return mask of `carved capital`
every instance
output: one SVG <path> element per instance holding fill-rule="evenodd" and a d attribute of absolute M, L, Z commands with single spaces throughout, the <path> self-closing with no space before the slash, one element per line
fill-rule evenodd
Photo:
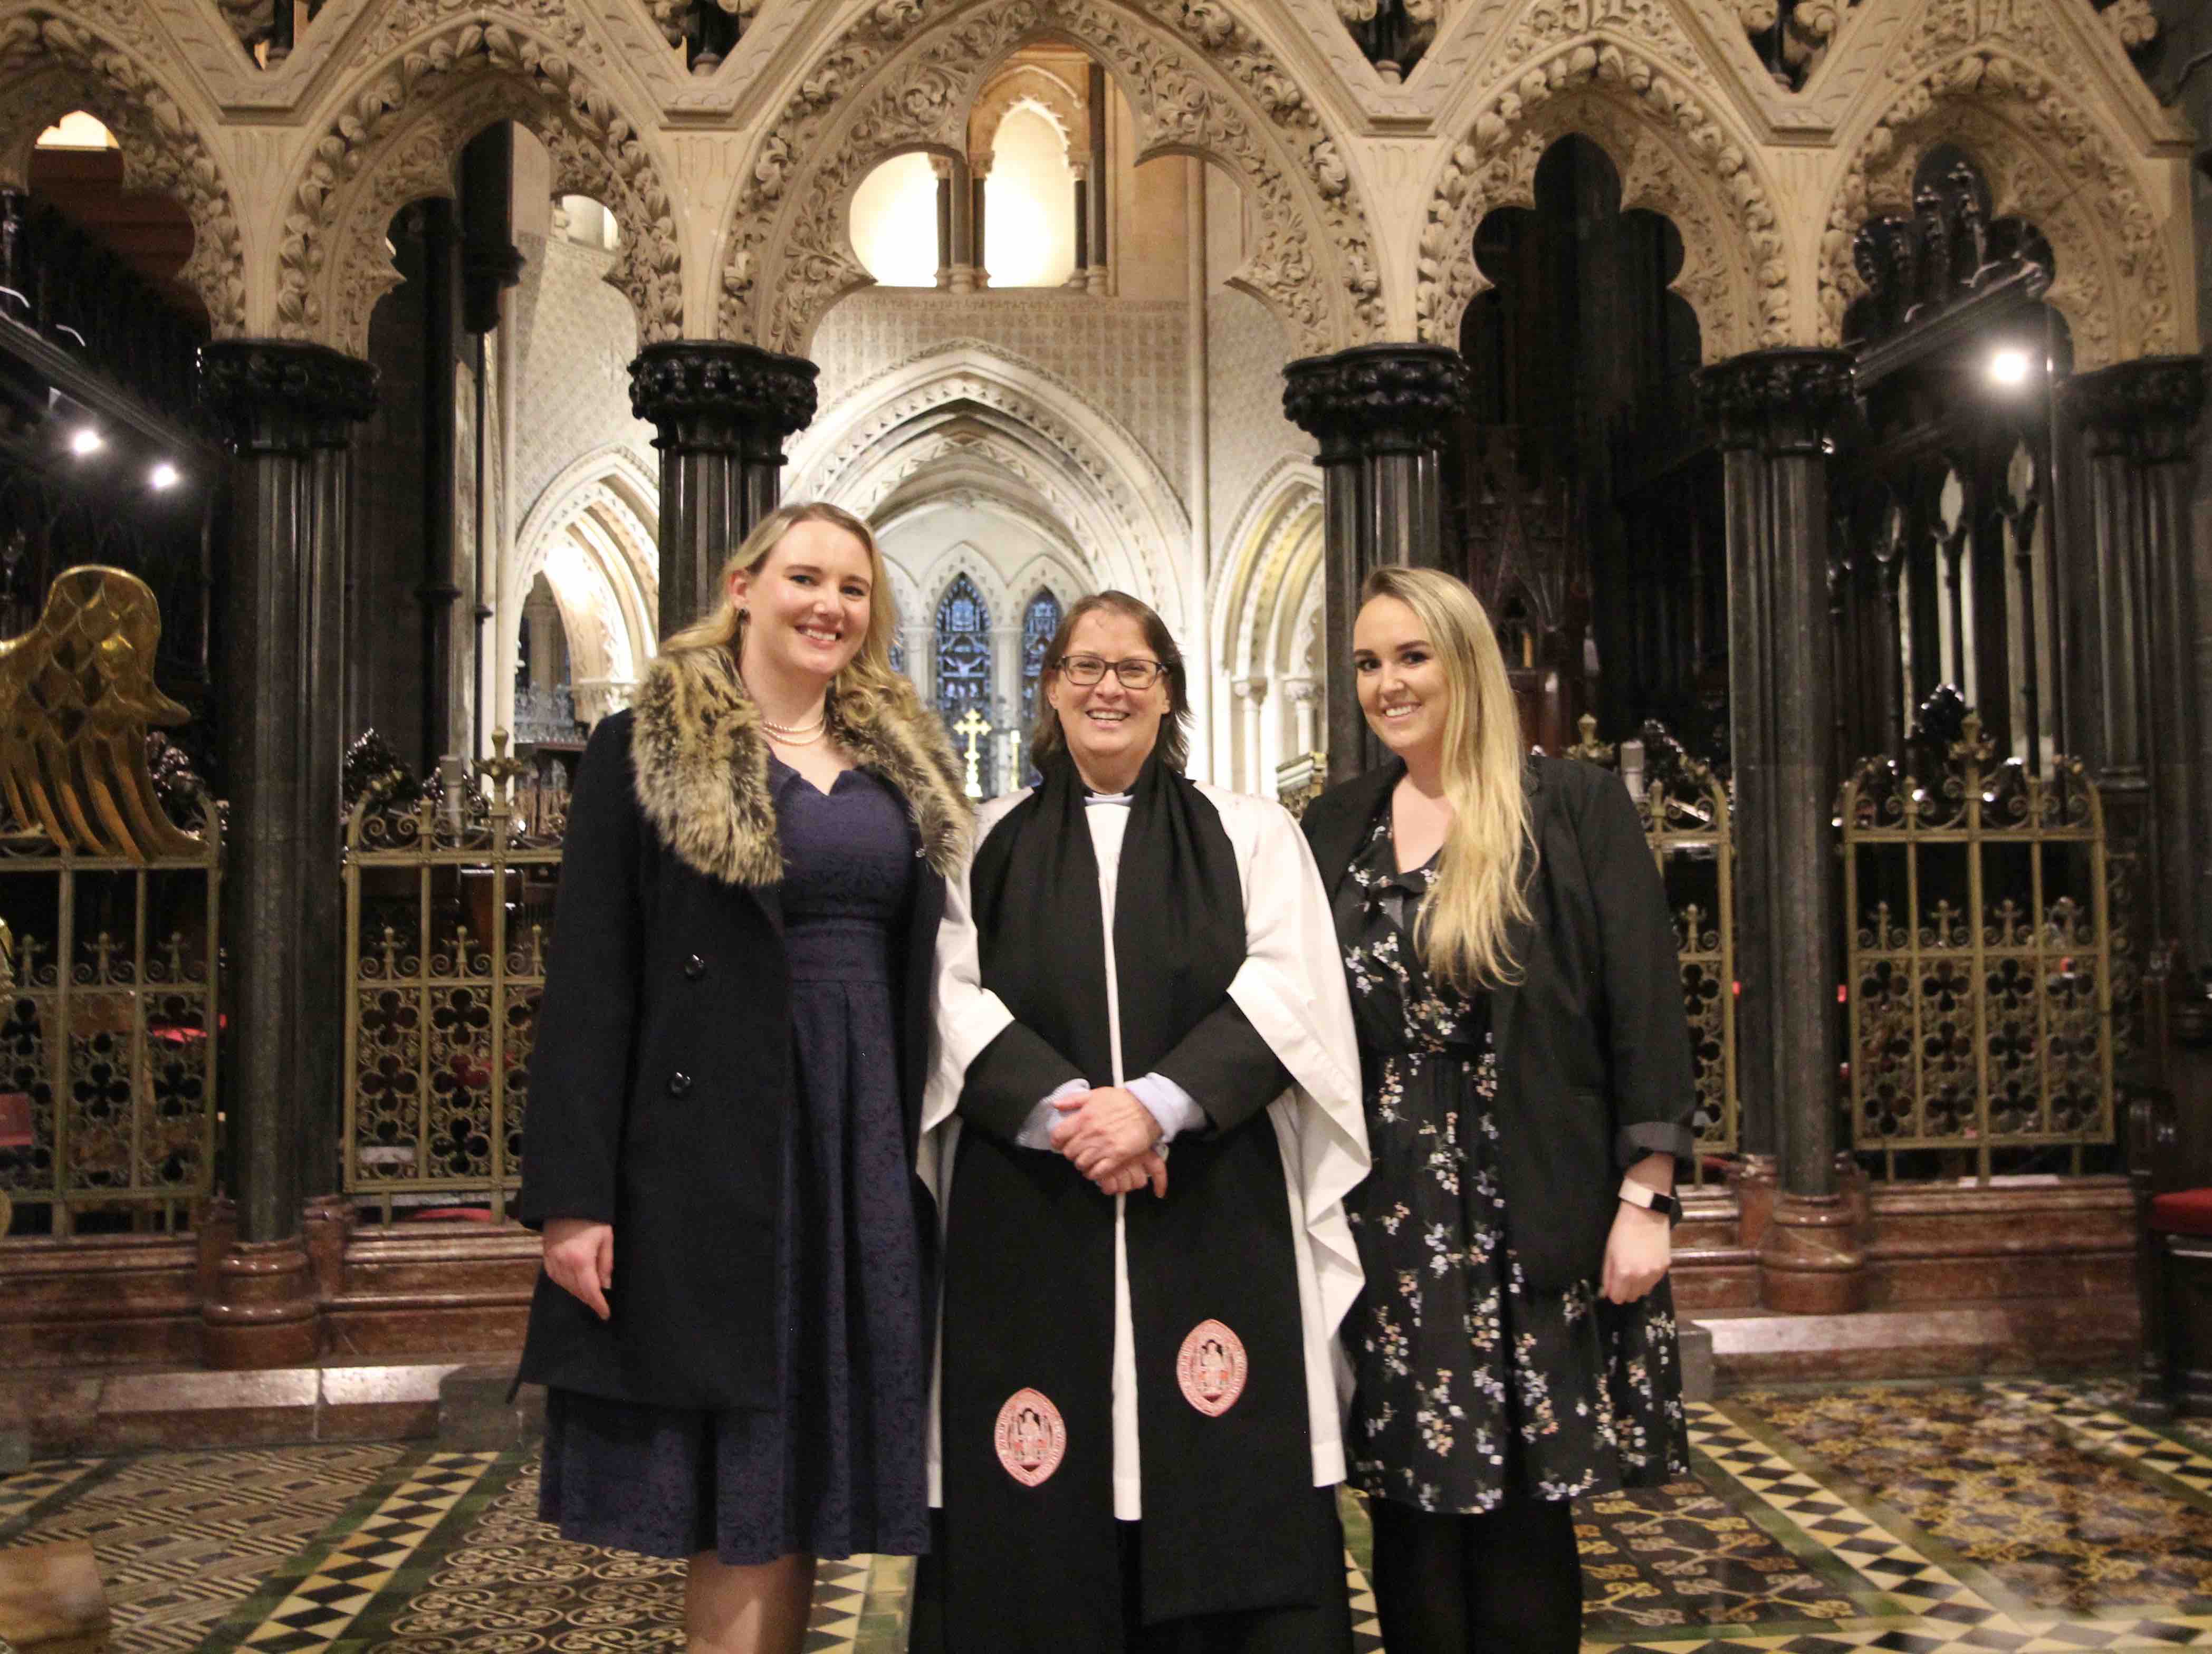
<path fill-rule="evenodd" d="M 290 341 L 240 338 L 211 340 L 199 352 L 199 397 L 216 418 L 226 440 L 236 453 L 296 453 L 347 445 L 352 424 L 368 416 L 375 409 L 377 374 L 374 366 L 325 346 Z"/>
<path fill-rule="evenodd" d="M 2205 367 L 2197 355 L 2159 355 L 2136 359 L 2072 378 L 2063 386 L 2061 393 L 2081 425 L 2090 453 L 2100 456 L 2119 456 L 2144 463 L 2173 463 L 2188 457 L 2190 437 L 2205 399 Z"/>
<path fill-rule="evenodd" d="M 742 451 L 747 458 L 781 461 L 783 439 L 810 424 L 816 412 L 817 366 L 810 360 L 725 341 L 676 340 L 647 346 L 630 364 L 632 413 L 657 427 L 656 445 L 665 450 Z"/>
<path fill-rule="evenodd" d="M 1284 405 L 1286 416 L 1319 440 L 1323 464 L 1385 453 L 1413 451 L 1438 445 L 1470 402 L 1473 383 L 1471 372 L 1455 350 L 1440 345 L 1377 344 L 1293 361 L 1286 366 Z"/>
<path fill-rule="evenodd" d="M 1701 369 L 1696 379 L 1701 411 L 1723 448 L 1755 448 L 1770 457 L 1822 452 L 1852 397 L 1852 358 L 1847 351 L 1810 348 L 1785 348 L 1752 352 Z"/>

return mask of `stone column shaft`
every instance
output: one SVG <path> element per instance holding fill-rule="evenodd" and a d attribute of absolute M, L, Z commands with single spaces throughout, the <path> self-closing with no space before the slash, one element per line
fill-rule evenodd
<path fill-rule="evenodd" d="M 1749 1153 L 1778 1150 L 1780 1185 L 1762 1245 L 1762 1296 L 1771 1307 L 1808 1313 L 1857 1309 L 1865 1294 L 1856 1209 L 1838 1175 L 1836 983 L 1839 941 L 1832 821 L 1836 776 L 1828 627 L 1826 443 L 1850 396 L 1850 356 L 1832 350 L 1775 350 L 1753 353 L 1704 370 L 1699 391 L 1724 453 L 1730 607 L 1731 739 L 1737 809 L 1736 960 L 1742 989 L 1738 1028 Z"/>
<path fill-rule="evenodd" d="M 2212 964 L 2212 778 L 2199 757 L 2203 698 L 2212 688 L 2198 668 L 2196 647 L 2197 602 L 2189 506 L 2191 435 L 2205 396 L 2205 368 L 2201 357 L 2149 357 L 2081 375 L 2063 387 L 2088 453 L 2093 533 L 2087 554 L 2090 627 L 2084 676 L 2094 688 L 2092 765 L 2113 797 L 2143 819 L 2145 868 L 2136 890 L 2136 956 L 2157 968 L 2170 961 L 2193 974 Z"/>
<path fill-rule="evenodd" d="M 1442 540 L 1441 458 L 1443 445 L 1471 393 L 1471 375 L 1456 352 L 1441 346 L 1381 343 L 1292 362 L 1285 368 L 1285 413 L 1319 441 L 1324 496 L 1324 645 L 1328 663 L 1325 740 L 1332 782 L 1358 773 L 1372 761 L 1371 742 L 1358 706 L 1350 670 L 1351 634 L 1361 585 L 1370 570 L 1388 563 L 1441 567 L 1449 561 Z"/>
<path fill-rule="evenodd" d="M 202 348 L 201 394 L 222 425 L 233 457 L 224 693 L 234 709 L 225 723 L 230 813 L 223 916 L 234 1025 L 225 1081 L 238 1234 L 220 1259 L 203 1318 L 210 1365 L 260 1367 L 313 1359 L 319 1332 L 301 1225 L 303 1202 L 332 1194 L 340 1184 L 342 961 L 340 770 L 343 749 L 345 537 L 349 427 L 374 409 L 375 374 L 368 365 L 318 346 L 258 340 L 218 340 Z"/>
<path fill-rule="evenodd" d="M 737 342 L 678 340 L 647 346 L 631 364 L 633 412 L 656 427 L 655 445 L 661 454 L 659 636 L 690 624 L 708 603 L 720 565 L 779 501 L 784 440 L 811 421 L 815 410 L 815 364 Z"/>

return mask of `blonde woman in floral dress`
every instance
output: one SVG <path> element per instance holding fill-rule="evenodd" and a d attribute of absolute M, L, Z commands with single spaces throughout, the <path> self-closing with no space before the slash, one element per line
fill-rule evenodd
<path fill-rule="evenodd" d="M 1692 1071 L 1671 920 L 1633 804 L 1614 775 L 1581 762 L 1524 756 L 1510 686 L 1488 617 L 1467 586 L 1437 571 L 1387 567 L 1369 577 L 1355 626 L 1353 665 L 1362 708 L 1390 759 L 1315 801 L 1304 823 L 1330 896 L 1360 1039 L 1373 1172 L 1347 1200 L 1367 1284 L 1342 1326 L 1358 1383 L 1347 1442 L 1351 1480 L 1370 1497 L 1378 1612 L 1389 1654 L 1568 1654 L 1580 1640 L 1581 1581 L 1571 1500 L 1589 1493 L 1666 1481 L 1688 1469 L 1668 1268 L 1674 1168 L 1692 1153 Z"/>

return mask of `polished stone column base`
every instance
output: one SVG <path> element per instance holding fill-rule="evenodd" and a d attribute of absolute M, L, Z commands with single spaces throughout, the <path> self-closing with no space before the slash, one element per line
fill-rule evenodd
<path fill-rule="evenodd" d="M 1790 1314 L 1836 1315 L 1857 1312 L 1867 1306 L 1866 1240 L 1868 1203 L 1865 1179 L 1854 1165 L 1838 1163 L 1837 1192 L 1831 1195 L 1802 1195 L 1778 1188 L 1759 1245 L 1761 1305 L 1768 1310 Z"/>
<path fill-rule="evenodd" d="M 214 1290 L 202 1305 L 204 1364 L 215 1370 L 274 1368 L 312 1363 L 319 1354 L 320 1329 L 311 1261 L 305 1239 L 298 1235 L 271 1242 L 234 1242 L 216 1262 Z"/>
<path fill-rule="evenodd" d="M 1774 1155 L 1747 1154 L 1740 1156 L 1730 1173 L 1728 1184 L 1737 1198 L 1737 1245 L 1756 1251 L 1760 1248 L 1772 1214 L 1778 1182 L 1778 1167 Z"/>
<path fill-rule="evenodd" d="M 319 1302 L 326 1303 L 343 1293 L 345 1276 L 345 1250 L 352 1232 L 354 1218 L 352 1203 L 343 1196 L 331 1195 L 309 1199 L 303 1213 L 302 1233 L 310 1263 L 315 1296 Z"/>

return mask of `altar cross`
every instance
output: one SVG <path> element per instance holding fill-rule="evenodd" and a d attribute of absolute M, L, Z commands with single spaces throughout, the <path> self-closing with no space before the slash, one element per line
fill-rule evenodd
<path fill-rule="evenodd" d="M 953 735 L 963 739 L 965 763 L 965 793 L 970 799 L 979 799 L 982 797 L 981 760 L 979 746 L 980 740 L 991 732 L 991 724 L 972 704 L 951 726 Z"/>

